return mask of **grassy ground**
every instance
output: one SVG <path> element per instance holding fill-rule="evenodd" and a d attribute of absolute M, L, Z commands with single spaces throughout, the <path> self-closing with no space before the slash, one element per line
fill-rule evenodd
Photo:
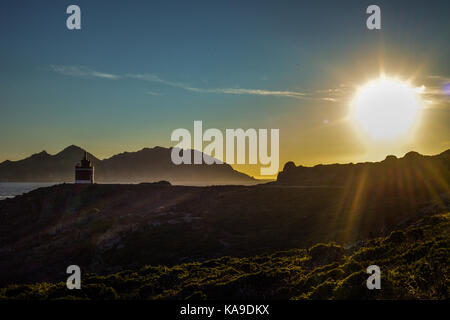
<path fill-rule="evenodd" d="M 414 225 L 402 230 L 394 231 L 388 237 L 372 239 L 358 244 L 351 248 L 344 248 L 333 243 L 319 243 L 308 249 L 294 249 L 271 254 L 240 258 L 226 256 L 201 262 L 191 262 L 170 267 L 159 265 L 148 265 L 135 270 L 128 270 L 103 276 L 92 274 L 82 274 L 82 290 L 68 290 L 64 282 L 13 285 L 0 289 L 0 299 L 258 299 L 450 299 L 450 293 L 450 236 L 450 212 L 424 218 Z M 367 267 L 375 264 L 381 268 L 381 290 L 367 290 L 366 281 L 369 276 L 366 272 Z"/>

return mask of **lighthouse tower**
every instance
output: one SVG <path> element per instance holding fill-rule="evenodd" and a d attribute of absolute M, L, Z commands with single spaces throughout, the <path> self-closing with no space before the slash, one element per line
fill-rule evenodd
<path fill-rule="evenodd" d="M 91 164 L 91 161 L 87 159 L 87 153 L 85 150 L 83 159 L 81 161 L 81 165 L 80 163 L 75 166 L 75 183 L 78 184 L 90 184 L 94 183 L 94 168 Z"/>

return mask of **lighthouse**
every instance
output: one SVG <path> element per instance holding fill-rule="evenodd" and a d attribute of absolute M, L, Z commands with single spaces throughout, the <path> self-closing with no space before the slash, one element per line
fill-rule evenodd
<path fill-rule="evenodd" d="M 87 153 L 85 150 L 84 155 L 84 156 L 80 163 L 75 166 L 75 183 L 78 184 L 90 184 L 94 183 L 94 168 L 91 164 L 91 161 L 87 159 Z"/>

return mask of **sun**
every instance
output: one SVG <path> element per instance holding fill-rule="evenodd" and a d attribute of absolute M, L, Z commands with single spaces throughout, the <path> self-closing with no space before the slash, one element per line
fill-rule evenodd
<path fill-rule="evenodd" d="M 360 127 L 374 139 L 389 139 L 409 133 L 412 127 L 417 120 L 419 111 L 421 108 L 421 102 L 418 90 L 412 87 L 406 82 L 392 78 L 382 77 L 366 84 L 358 90 L 352 103 L 352 108 L 351 117 Z"/>

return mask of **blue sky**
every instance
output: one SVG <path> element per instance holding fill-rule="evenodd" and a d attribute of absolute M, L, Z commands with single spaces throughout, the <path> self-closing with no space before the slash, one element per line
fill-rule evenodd
<path fill-rule="evenodd" d="M 20 158 L 43 149 L 51 153 L 71 144 L 78 144 L 102 158 L 124 150 L 132 151 L 156 145 L 169 146 L 171 130 L 181 127 L 191 128 L 194 120 L 203 120 L 205 127 L 230 128 L 280 128 L 282 150 L 286 150 L 282 159 L 310 164 L 324 162 L 367 158 L 367 148 L 351 138 L 350 128 L 320 130 L 324 120 L 336 121 L 347 113 L 346 101 L 331 101 L 329 90 L 349 88 L 378 75 L 381 58 L 386 72 L 414 79 L 417 85 L 439 86 L 438 78 L 446 80 L 450 76 L 449 53 L 450 1 L 376 1 L 382 11 L 382 31 L 370 31 L 365 27 L 366 9 L 371 1 L 65 1 L 19 1 L 1 1 L 0 84 L 0 160 Z M 438 137 L 408 146 L 424 152 L 433 152 L 446 147 L 449 134 L 444 132 Z M 66 7 L 71 4 L 80 5 L 82 30 L 71 31 L 66 28 Z M 445 131 L 448 114 L 448 99 L 430 117 L 430 123 Z M 291 144 L 298 144 L 295 153 Z M 316 147 L 310 141 L 320 141 Z"/>

